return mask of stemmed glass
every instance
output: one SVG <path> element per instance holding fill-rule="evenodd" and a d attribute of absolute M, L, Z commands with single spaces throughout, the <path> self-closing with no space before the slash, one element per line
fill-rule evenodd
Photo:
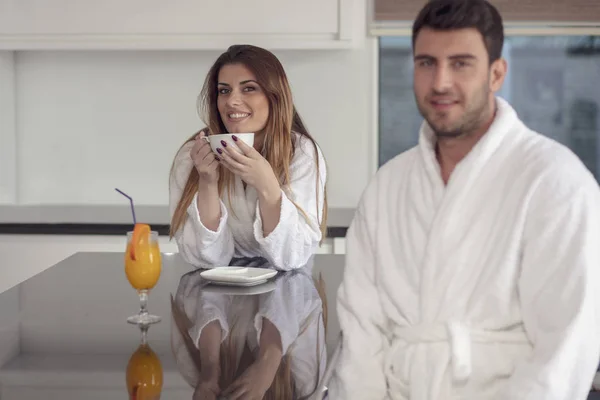
<path fill-rule="evenodd" d="M 160 278 L 162 263 L 158 239 L 158 232 L 150 230 L 149 226 L 144 224 L 136 224 L 134 231 L 127 232 L 127 244 L 125 254 L 125 272 L 128 280 L 132 287 L 136 289 L 140 300 L 140 309 L 139 314 L 128 317 L 127 322 L 138 325 L 145 325 L 157 323 L 161 321 L 161 317 L 149 313 L 147 308 L 148 296 L 150 290 L 154 288 Z"/>

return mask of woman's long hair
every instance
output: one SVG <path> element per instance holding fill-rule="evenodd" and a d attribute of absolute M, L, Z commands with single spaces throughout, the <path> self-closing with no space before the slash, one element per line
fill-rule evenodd
<path fill-rule="evenodd" d="M 283 190 L 289 192 L 290 174 L 290 164 L 297 144 L 293 133 L 300 134 L 311 141 L 314 147 L 317 171 L 326 166 L 320 166 L 317 143 L 308 132 L 293 103 L 291 89 L 285 72 L 277 57 L 267 50 L 249 45 L 234 45 L 218 57 L 206 77 L 199 99 L 199 109 L 207 127 L 203 129 L 208 135 L 228 132 L 217 108 L 218 86 L 218 74 L 223 66 L 231 64 L 241 64 L 253 72 L 260 86 L 266 95 L 269 103 L 269 115 L 263 134 L 264 140 L 261 152 L 272 168 Z M 171 239 L 185 222 L 187 209 L 198 189 L 198 171 L 192 168 L 171 220 L 170 233 Z M 317 172 L 316 187 L 317 205 L 321 196 L 323 196 L 323 210 L 317 210 L 317 218 L 321 220 L 320 226 L 323 240 L 326 236 L 327 202 L 326 189 L 320 194 L 320 173 Z M 234 189 L 234 175 L 224 167 L 219 166 L 219 178 L 218 185 L 220 196 L 227 187 L 230 196 Z M 301 214 L 307 219 L 306 212 L 296 205 Z M 182 146 L 194 139 L 199 132 L 188 139 Z M 175 161 L 170 169 L 173 175 Z"/>

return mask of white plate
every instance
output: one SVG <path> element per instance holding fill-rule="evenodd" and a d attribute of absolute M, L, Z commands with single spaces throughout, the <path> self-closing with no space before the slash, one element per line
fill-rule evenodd
<path fill-rule="evenodd" d="M 234 287 L 230 284 L 225 284 L 215 283 L 211 282 L 211 284 L 205 286 L 202 290 L 204 292 L 215 293 L 227 295 L 257 295 L 270 292 L 274 290 L 276 286 L 275 282 L 271 281 L 269 282 L 264 282 L 254 286 L 246 287 L 236 284 Z"/>
<path fill-rule="evenodd" d="M 277 274 L 276 270 L 264 268 L 242 267 L 228 267 L 218 267 L 201 272 L 201 277 L 206 280 L 216 283 L 225 285 L 244 286 L 253 286 L 264 283 L 269 279 L 273 277 Z"/>

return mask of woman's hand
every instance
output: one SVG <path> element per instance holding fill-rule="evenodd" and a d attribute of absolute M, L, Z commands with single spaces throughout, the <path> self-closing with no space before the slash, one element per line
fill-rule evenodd
<path fill-rule="evenodd" d="M 222 146 L 217 150 L 220 155 L 220 163 L 230 171 L 241 178 L 247 184 L 254 187 L 257 191 L 259 196 L 266 199 L 277 199 L 280 195 L 280 186 L 271 166 L 267 160 L 258 152 L 252 147 L 240 140 L 235 136 L 231 136 L 243 154 L 228 146 L 225 141 L 221 141 Z"/>
<path fill-rule="evenodd" d="M 222 397 L 231 400 L 262 400 L 266 392 L 273 382 L 277 368 L 272 368 L 258 360 L 252 364 L 226 389 L 222 393 Z"/>
<path fill-rule="evenodd" d="M 229 400 L 262 400 L 264 395 L 271 385 L 276 375 L 282 360 L 282 353 L 281 336 L 275 325 L 268 318 L 263 318 L 263 324 L 259 342 L 259 353 L 257 358 L 228 388 L 223 391 L 223 396 Z"/>
<path fill-rule="evenodd" d="M 219 377 L 219 373 L 213 370 L 208 373 L 201 373 L 199 381 L 195 389 L 193 396 L 193 400 L 217 400 L 218 396 L 222 393 L 218 383 Z"/>
<path fill-rule="evenodd" d="M 206 136 L 206 132 L 203 130 L 198 133 L 195 139 L 195 143 L 190 152 L 190 156 L 194 163 L 196 170 L 198 171 L 200 183 L 207 185 L 215 185 L 218 181 L 219 176 L 218 171 L 218 167 L 219 163 L 216 157 L 212 151 L 209 143 L 202 138 Z"/>

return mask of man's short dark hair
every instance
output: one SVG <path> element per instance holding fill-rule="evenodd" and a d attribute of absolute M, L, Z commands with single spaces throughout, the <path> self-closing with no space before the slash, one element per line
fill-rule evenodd
<path fill-rule="evenodd" d="M 490 64 L 501 57 L 504 38 L 503 21 L 497 9 L 486 0 L 430 0 L 422 9 L 417 16 L 413 24 L 412 35 L 412 44 L 414 49 L 416 38 L 422 28 L 426 27 L 436 30 L 452 30 L 472 28 L 477 29 L 482 36 L 487 50 Z"/>

